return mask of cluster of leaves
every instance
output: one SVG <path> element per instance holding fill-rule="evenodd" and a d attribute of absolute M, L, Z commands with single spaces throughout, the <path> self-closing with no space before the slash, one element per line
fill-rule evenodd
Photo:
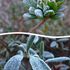
<path fill-rule="evenodd" d="M 39 19 L 41 18 L 42 19 L 47 17 L 48 18 L 59 18 L 64 16 L 65 15 L 61 12 L 65 9 L 63 5 L 64 1 L 65 0 L 23 0 L 23 3 L 27 5 L 28 5 L 29 9 L 29 12 L 24 14 L 24 16 L 23 14 L 24 19 L 34 19 L 32 18 L 36 19 L 34 18 Z"/>
<path fill-rule="evenodd" d="M 2 70 L 55 70 L 51 67 L 49 67 L 51 66 L 47 64 L 52 63 L 56 63 L 61 62 L 59 63 L 66 61 L 70 61 L 70 58 L 68 57 L 55 57 L 54 54 L 50 53 L 52 52 L 46 51 L 44 49 L 44 43 L 43 39 L 37 36 L 29 36 L 27 39 L 27 41 L 23 43 L 19 41 L 13 41 L 8 44 L 8 49 L 9 49 L 8 53 L 9 51 L 9 56 L 7 58 L 7 62 L 1 64 L 5 64 L 4 67 L 4 69 Z M 69 39 L 60 39 L 56 40 L 54 41 L 56 42 L 52 41 L 50 47 L 52 47 L 55 48 L 53 47 L 58 48 L 56 43 L 59 42 L 65 41 Z M 16 52 L 13 54 L 11 53 Z M 67 69 L 69 68 L 68 66 Z"/>

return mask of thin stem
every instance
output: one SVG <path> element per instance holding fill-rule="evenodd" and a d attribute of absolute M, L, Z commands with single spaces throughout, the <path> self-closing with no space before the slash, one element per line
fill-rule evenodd
<path fill-rule="evenodd" d="M 47 16 L 45 19 L 44 19 L 34 27 L 30 29 L 29 33 L 30 32 L 33 32 L 39 27 L 45 23 L 48 18 Z"/>

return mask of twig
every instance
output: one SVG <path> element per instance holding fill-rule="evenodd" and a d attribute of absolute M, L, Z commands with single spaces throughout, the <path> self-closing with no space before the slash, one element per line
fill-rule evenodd
<path fill-rule="evenodd" d="M 29 32 L 33 32 L 34 31 L 39 27 L 45 23 L 48 18 L 47 16 L 46 18 L 41 21 L 40 23 L 35 26 L 36 27 L 31 28 Z"/>

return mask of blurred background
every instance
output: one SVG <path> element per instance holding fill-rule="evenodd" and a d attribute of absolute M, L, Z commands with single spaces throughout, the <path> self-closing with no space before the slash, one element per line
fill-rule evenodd
<path fill-rule="evenodd" d="M 25 21 L 24 22 L 23 15 L 24 13 L 28 11 L 27 8 L 28 7 L 25 7 L 22 1 L 23 0 L 0 0 L 0 33 L 18 31 L 18 32 L 21 31 L 28 32 L 30 28 L 31 28 L 37 24 L 39 22 L 37 20 Z M 41 27 L 43 28 L 36 30 L 38 31 L 34 33 L 36 33 L 48 35 L 53 35 L 51 36 L 58 35 L 56 36 L 63 35 L 70 35 L 70 0 L 65 0 L 65 3 L 64 3 L 66 6 L 66 8 L 64 12 L 65 16 L 63 19 L 56 21 L 50 21 L 47 25 L 47 21 L 44 26 Z"/>

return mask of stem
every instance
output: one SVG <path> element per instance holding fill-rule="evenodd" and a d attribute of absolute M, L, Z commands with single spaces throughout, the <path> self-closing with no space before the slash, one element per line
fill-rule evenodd
<path fill-rule="evenodd" d="M 43 19 L 40 23 L 35 26 L 36 27 L 31 28 L 29 32 L 33 32 L 34 31 L 39 27 L 45 23 L 48 18 L 49 17 L 47 17 Z"/>

